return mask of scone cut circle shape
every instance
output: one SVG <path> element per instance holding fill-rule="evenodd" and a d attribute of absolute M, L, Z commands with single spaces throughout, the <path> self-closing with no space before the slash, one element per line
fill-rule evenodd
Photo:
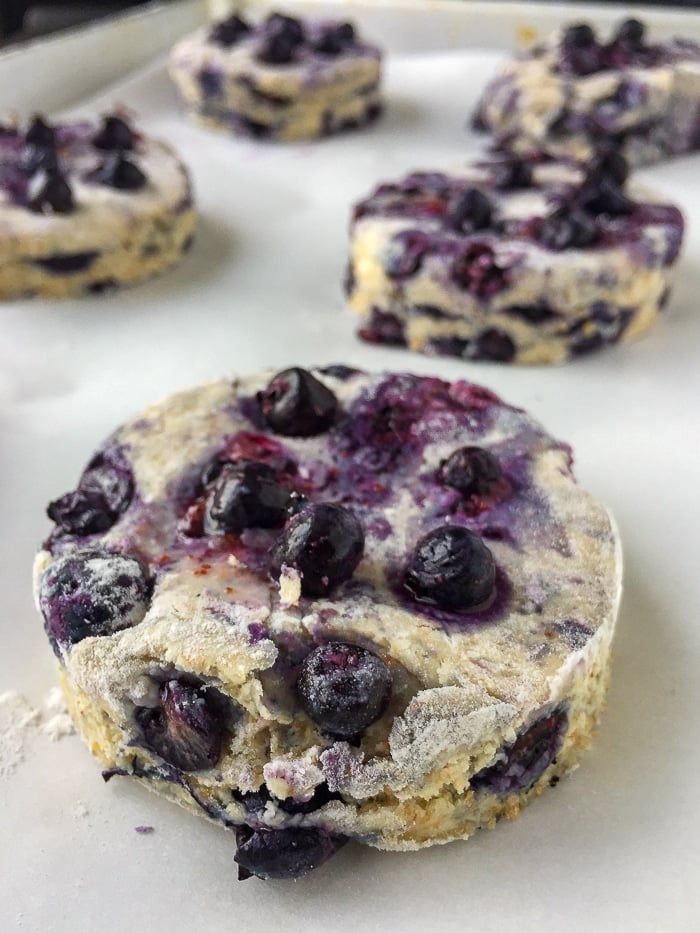
<path fill-rule="evenodd" d="M 379 48 L 364 41 L 350 22 L 325 19 L 298 18 L 279 13 L 272 13 L 256 24 L 236 14 L 201 29 L 177 43 L 170 56 L 170 74 L 182 97 L 187 113 L 206 128 L 262 139 L 290 141 L 318 138 L 371 123 L 380 115 L 382 107 L 380 90 L 382 54 Z"/>
<path fill-rule="evenodd" d="M 700 44 L 682 37 L 655 42 L 648 38 L 645 25 L 636 18 L 622 21 L 605 42 L 588 23 L 573 23 L 529 50 L 506 61 L 484 91 L 474 117 L 474 127 L 492 132 L 499 146 L 521 154 L 535 153 L 585 162 L 604 144 L 612 145 L 634 165 L 648 164 L 700 148 Z"/>
<path fill-rule="evenodd" d="M 11 122 L 0 127 L 0 298 L 48 297 L 58 298 L 98 293 L 145 280 L 176 264 L 191 244 L 197 221 L 189 172 L 168 144 L 149 138 L 133 126 L 127 114 L 114 112 L 98 120 L 52 123 L 37 115 L 23 127 Z"/>
<path fill-rule="evenodd" d="M 560 363 L 620 341 L 631 340 L 647 330 L 667 303 L 684 232 L 684 219 L 678 208 L 653 191 L 629 180 L 626 161 L 613 150 L 604 150 L 591 160 L 585 171 L 563 163 L 525 159 L 505 153 L 487 154 L 482 160 L 447 171 L 416 171 L 398 180 L 381 184 L 354 208 L 350 231 L 350 257 L 345 286 L 349 307 L 362 318 L 359 335 L 368 341 L 398 345 L 426 353 L 518 364 Z"/>
<path fill-rule="evenodd" d="M 310 371 L 298 368 L 217 382 L 168 398 L 117 430 L 92 457 L 75 489 L 49 504 L 54 529 L 35 560 L 35 590 L 71 714 L 107 777 L 128 776 L 236 832 L 239 877 L 290 878 L 304 874 L 332 855 L 349 839 L 383 849 L 406 850 L 462 838 L 518 811 L 577 764 L 598 722 L 604 701 L 621 578 L 620 546 L 608 511 L 574 482 L 569 447 L 553 439 L 535 420 L 479 385 L 404 374 L 371 375 L 338 365 Z"/>

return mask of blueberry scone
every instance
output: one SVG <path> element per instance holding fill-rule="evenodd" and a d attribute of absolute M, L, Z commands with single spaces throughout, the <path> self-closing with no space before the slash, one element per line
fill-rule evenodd
<path fill-rule="evenodd" d="M 644 164 L 700 148 L 700 45 L 682 37 L 656 43 L 647 42 L 644 24 L 633 18 L 622 23 L 608 42 L 600 41 L 591 27 L 584 23 L 572 25 L 525 53 L 506 62 L 485 89 L 475 116 L 475 125 L 493 133 L 500 146 L 522 154 L 539 153 L 586 162 L 602 143 L 614 146 L 633 164 Z"/>
<path fill-rule="evenodd" d="M 99 125 L 90 121 L 50 124 L 37 115 L 24 130 L 16 125 L 0 125 L 0 298 L 64 297 L 97 292 L 147 279 L 175 264 L 191 243 L 196 221 L 189 175 L 184 165 L 166 143 L 149 139 L 134 129 L 123 115 L 110 114 Z"/>
<path fill-rule="evenodd" d="M 381 72 L 381 54 L 378 48 L 361 40 L 351 23 L 326 20 L 303 20 L 273 12 L 263 21 L 254 25 L 235 14 L 180 41 L 173 49 L 170 60 L 170 73 L 184 100 L 188 113 L 206 127 L 249 136 L 287 141 L 316 138 L 373 122 L 381 112 L 380 82 Z"/>
<path fill-rule="evenodd" d="M 682 243 L 684 225 L 681 212 L 652 191 L 627 181 L 626 161 L 613 151 L 601 152 L 584 172 L 561 163 L 539 163 L 500 153 L 451 172 L 415 172 L 394 183 L 382 184 L 354 208 L 346 292 L 350 308 L 362 318 L 360 336 L 369 341 L 393 344 L 428 353 L 522 364 L 560 363 L 617 341 L 632 339 L 649 328 L 669 298 L 671 273 Z"/>
<path fill-rule="evenodd" d="M 620 550 L 609 512 L 573 481 L 571 452 L 528 416 L 477 385 L 402 374 L 369 375 L 342 365 L 311 371 L 298 368 L 210 384 L 167 399 L 115 432 L 89 462 L 76 489 L 49 504 L 54 529 L 35 561 L 35 590 L 72 716 L 91 749 L 105 766 L 104 777 L 128 776 L 236 832 L 239 877 L 291 878 L 313 869 L 351 839 L 383 849 L 406 850 L 462 838 L 518 811 L 575 766 L 589 741 L 603 707 L 620 585 Z"/>

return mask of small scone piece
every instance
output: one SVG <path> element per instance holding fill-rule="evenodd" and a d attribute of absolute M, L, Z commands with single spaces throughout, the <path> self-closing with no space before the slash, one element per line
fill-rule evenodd
<path fill-rule="evenodd" d="M 25 130 L 9 125 L 0 126 L 0 298 L 48 297 L 55 298 L 98 293 L 114 287 L 143 281 L 177 263 L 192 241 L 196 220 L 189 172 L 167 144 L 149 139 L 132 128 L 123 115 L 107 115 L 99 125 L 89 121 L 51 124 L 36 116 Z"/>
<path fill-rule="evenodd" d="M 368 341 L 393 344 L 428 353 L 520 364 L 560 363 L 617 341 L 631 339 L 649 328 L 668 299 L 671 273 L 682 243 L 684 225 L 681 211 L 644 187 L 626 183 L 627 167 L 624 159 L 610 150 L 591 160 L 586 173 L 561 163 L 536 163 L 501 153 L 450 172 L 415 172 L 397 182 L 379 185 L 371 196 L 355 205 L 351 227 L 351 256 L 345 285 L 349 306 L 365 320 L 358 334 Z"/>
<path fill-rule="evenodd" d="M 350 838 L 382 849 L 405 850 L 464 838 L 518 810 L 575 766 L 591 737 L 603 707 L 621 579 L 620 546 L 608 511 L 573 481 L 570 448 L 550 437 L 535 420 L 478 385 L 403 374 L 370 375 L 340 365 L 312 371 L 297 368 L 207 385 L 167 399 L 116 431 L 89 462 L 76 489 L 49 504 L 56 526 L 35 561 L 35 590 L 71 714 L 90 748 L 105 766 L 104 776 L 126 775 L 236 832 L 240 877 L 291 878 L 315 868 Z"/>
<path fill-rule="evenodd" d="M 328 20 L 303 20 L 273 12 L 261 23 L 253 25 L 236 14 L 199 31 L 176 44 L 170 56 L 170 74 L 180 91 L 189 114 L 206 127 L 254 137 L 288 141 L 317 138 L 370 123 L 380 115 L 381 52 L 378 48 L 361 41 L 351 23 Z"/>
<path fill-rule="evenodd" d="M 604 143 L 612 145 L 634 165 L 646 164 L 700 148 L 700 46 L 691 40 L 676 38 L 656 43 L 647 42 L 645 26 L 633 18 L 622 23 L 607 43 L 601 41 L 587 23 L 571 25 L 521 55 L 506 61 L 484 92 L 475 115 L 475 126 L 492 132 L 500 147 L 522 154 L 538 153 L 585 162 Z"/>

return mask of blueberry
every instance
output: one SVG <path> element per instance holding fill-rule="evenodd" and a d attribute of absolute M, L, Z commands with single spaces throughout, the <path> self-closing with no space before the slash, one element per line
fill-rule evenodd
<path fill-rule="evenodd" d="M 362 557 L 364 549 L 364 534 L 362 526 L 352 511 L 339 505 L 325 503 L 310 506 L 291 518 L 273 549 L 271 567 L 273 574 L 278 577 L 284 564 L 300 572 L 302 594 L 309 596 L 324 596 L 335 586 L 350 579 Z"/>
<path fill-rule="evenodd" d="M 614 41 L 630 46 L 638 46 L 642 45 L 645 37 L 646 29 L 643 23 L 637 19 L 633 18 L 629 18 L 621 23 L 617 30 Z"/>
<path fill-rule="evenodd" d="M 159 706 L 155 708 L 138 707 L 134 716 L 142 734 L 144 745 L 165 761 L 182 771 L 191 772 L 210 768 L 216 765 L 221 755 L 226 729 L 221 707 L 212 691 L 202 684 L 191 684 L 179 679 L 172 679 L 161 685 L 159 693 Z"/>
<path fill-rule="evenodd" d="M 131 150 L 134 146 L 134 134 L 128 123 L 121 117 L 110 115 L 103 118 L 103 122 L 97 134 L 93 137 L 92 145 L 101 150 Z"/>
<path fill-rule="evenodd" d="M 516 354 L 516 347 L 514 342 L 508 334 L 496 328 L 488 328 L 478 334 L 476 340 L 472 341 L 469 348 L 470 358 L 495 362 L 511 362 Z"/>
<path fill-rule="evenodd" d="M 86 535 L 105 531 L 115 523 L 131 502 L 134 491 L 133 479 L 130 469 L 118 454 L 110 454 L 100 452 L 92 459 L 83 473 L 77 489 L 50 503 L 47 510 L 48 516 L 69 534 Z"/>
<path fill-rule="evenodd" d="M 603 149 L 594 156 L 587 169 L 586 176 L 587 181 L 592 182 L 606 177 L 619 186 L 623 186 L 629 175 L 629 167 L 627 161 L 623 155 L 614 149 Z"/>
<path fill-rule="evenodd" d="M 147 570 L 138 558 L 94 549 L 80 549 L 66 552 L 49 566 L 44 573 L 40 584 L 39 601 L 47 633 L 55 648 L 66 649 L 90 636 L 105 636 L 138 624 L 146 613 L 149 604 L 151 585 Z"/>
<path fill-rule="evenodd" d="M 254 527 L 269 528 L 283 525 L 287 517 L 288 491 L 280 485 L 273 469 L 266 464 L 250 461 L 243 461 L 236 464 L 226 464 L 215 482 L 205 515 L 205 533 L 238 534 L 246 528 Z"/>
<path fill-rule="evenodd" d="M 568 725 L 567 710 L 559 708 L 536 722 L 518 736 L 514 742 L 503 749 L 496 764 L 484 768 L 471 779 L 470 784 L 476 790 L 484 790 L 501 795 L 516 793 L 533 785 L 554 760 L 561 747 Z"/>
<path fill-rule="evenodd" d="M 493 211 L 491 202 L 485 194 L 477 189 L 471 187 L 464 190 L 449 207 L 447 214 L 447 222 L 456 231 L 467 234 L 489 227 L 491 223 Z"/>
<path fill-rule="evenodd" d="M 224 84 L 222 71 L 213 67 L 209 66 L 201 69 L 198 74 L 199 82 L 205 97 L 211 98 L 220 96 L 223 92 Z"/>
<path fill-rule="evenodd" d="M 136 164 L 127 158 L 120 152 L 115 152 L 107 156 L 99 167 L 89 175 L 89 180 L 108 187 L 126 191 L 139 191 L 147 184 L 147 177 Z"/>
<path fill-rule="evenodd" d="M 467 496 L 474 494 L 485 494 L 489 492 L 492 484 L 500 479 L 503 475 L 499 462 L 493 454 L 482 448 L 475 446 L 465 446 L 456 450 L 445 460 L 441 463 L 438 472 L 438 478 L 443 484 L 455 489 Z"/>
<path fill-rule="evenodd" d="M 334 422 L 338 406 L 337 400 L 333 392 L 306 370 L 296 367 L 279 372 L 257 396 L 263 418 L 268 426 L 274 431 L 282 435 L 303 437 L 317 435 L 327 430 Z"/>
<path fill-rule="evenodd" d="M 39 213 L 69 214 L 75 210 L 75 204 L 71 187 L 64 176 L 56 170 L 38 172 L 31 181 L 29 187 L 29 207 L 32 212 Z"/>
<path fill-rule="evenodd" d="M 388 703 L 392 688 L 392 678 L 388 667 L 376 654 L 357 645 L 333 642 L 318 647 L 311 651 L 304 660 L 297 683 L 297 691 L 302 708 L 319 728 L 334 737 L 347 739 L 356 737 L 382 715 Z"/>
<path fill-rule="evenodd" d="M 586 49 L 596 44 L 596 36 L 594 31 L 591 26 L 585 23 L 570 25 L 564 33 L 562 41 L 564 46 L 571 49 Z"/>
<path fill-rule="evenodd" d="M 598 44 L 593 30 L 588 24 L 578 24 L 569 27 L 564 34 L 562 42 L 561 62 L 562 66 L 575 75 L 582 76 L 594 73 L 604 66 L 603 50 Z"/>
<path fill-rule="evenodd" d="M 404 576 L 403 585 L 417 601 L 455 611 L 471 609 L 480 606 L 493 595 L 495 584 L 495 563 L 491 552 L 477 535 L 462 527 L 446 525 L 431 531 L 419 541 L 409 567 Z"/>
<path fill-rule="evenodd" d="M 413 275 L 419 271 L 422 265 L 425 255 L 429 251 L 430 245 L 425 236 L 415 231 L 407 231 L 395 235 L 390 242 L 384 264 L 386 275 L 392 279 L 408 277 Z"/>
<path fill-rule="evenodd" d="M 342 23 L 336 25 L 330 26 L 324 29 L 314 44 L 315 50 L 321 54 L 328 56 L 337 56 L 354 43 L 355 39 L 355 33 L 354 28 L 351 23 Z"/>
<path fill-rule="evenodd" d="M 508 276 L 507 271 L 497 264 L 493 248 L 486 243 L 472 243 L 468 244 L 454 260 L 451 271 L 454 281 L 461 287 L 480 298 L 488 298 L 502 289 L 506 284 Z"/>
<path fill-rule="evenodd" d="M 56 141 L 55 129 L 43 120 L 42 116 L 35 116 L 29 126 L 25 135 L 25 140 L 27 144 L 33 145 L 46 148 L 51 148 L 55 147 Z"/>
<path fill-rule="evenodd" d="M 57 150 L 52 146 L 49 147 L 35 144 L 27 144 L 23 149 L 20 155 L 20 168 L 27 175 L 32 175 L 41 170 L 48 172 L 59 172 L 60 166 Z"/>
<path fill-rule="evenodd" d="M 296 50 L 304 41 L 304 32 L 300 21 L 292 17 L 279 14 L 270 14 L 265 23 L 265 33 L 263 41 L 256 56 L 262 61 L 271 64 L 287 64 L 293 59 Z"/>
<path fill-rule="evenodd" d="M 240 15 L 234 14 L 229 17 L 214 24 L 209 33 L 209 40 L 216 43 L 225 48 L 230 48 L 250 33 L 250 26 Z"/>
<path fill-rule="evenodd" d="M 593 215 L 604 214 L 615 216 L 631 213 L 634 208 L 634 203 L 626 195 L 618 183 L 609 176 L 605 176 L 590 184 L 583 186 L 578 197 L 579 204 L 588 212 Z"/>
<path fill-rule="evenodd" d="M 500 163 L 495 166 L 492 174 L 494 186 L 500 190 L 522 189 L 531 187 L 533 183 L 533 176 L 531 164 L 521 159 L 513 158 L 509 158 Z"/>
<path fill-rule="evenodd" d="M 308 828 L 262 829 L 255 831 L 245 825 L 236 829 L 237 849 L 235 860 L 239 866 L 239 880 L 244 880 L 254 875 L 263 879 L 293 879 L 303 876 L 319 866 L 337 852 L 348 840 L 344 837 L 331 835 L 320 830 Z"/>
<path fill-rule="evenodd" d="M 358 330 L 358 336 L 367 342 L 397 346 L 407 346 L 404 321 L 391 312 L 384 312 L 375 307 L 372 310 L 369 322 Z"/>
<path fill-rule="evenodd" d="M 539 230 L 538 238 L 545 247 L 557 251 L 569 248 L 582 248 L 592 244 L 598 239 L 598 234 L 595 221 L 589 214 L 582 210 L 575 208 L 560 207 L 542 220 Z"/>

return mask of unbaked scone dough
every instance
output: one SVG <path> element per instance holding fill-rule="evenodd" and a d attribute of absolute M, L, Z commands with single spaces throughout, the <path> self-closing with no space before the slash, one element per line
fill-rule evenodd
<path fill-rule="evenodd" d="M 170 59 L 170 73 L 184 100 L 188 114 L 206 127 L 254 137 L 287 141 L 316 138 L 359 127 L 375 120 L 381 112 L 381 53 L 378 48 L 363 41 L 350 23 L 315 19 L 298 19 L 277 13 L 254 25 L 236 15 L 205 28 L 182 40 L 174 47 Z"/>
<path fill-rule="evenodd" d="M 592 736 L 603 707 L 621 578 L 620 548 L 609 513 L 572 477 L 570 448 L 550 437 L 535 420 L 478 385 L 403 374 L 368 375 L 341 365 L 311 372 L 299 369 L 216 382 L 164 400 L 115 432 L 89 463 L 77 488 L 49 505 L 56 526 L 35 561 L 35 588 L 71 714 L 108 776 L 126 775 L 237 832 L 241 876 L 294 877 L 319 864 L 349 839 L 384 849 L 404 850 L 464 838 L 518 810 L 575 766 Z"/>
<path fill-rule="evenodd" d="M 24 129 L 12 124 L 0 127 L 0 298 L 48 297 L 55 298 L 98 293 L 117 286 L 137 283 L 163 271 L 178 262 L 191 243 L 197 221 L 188 171 L 167 143 L 150 139 L 132 127 L 124 115 L 110 114 L 99 122 L 86 121 L 51 124 L 37 116 Z"/>

